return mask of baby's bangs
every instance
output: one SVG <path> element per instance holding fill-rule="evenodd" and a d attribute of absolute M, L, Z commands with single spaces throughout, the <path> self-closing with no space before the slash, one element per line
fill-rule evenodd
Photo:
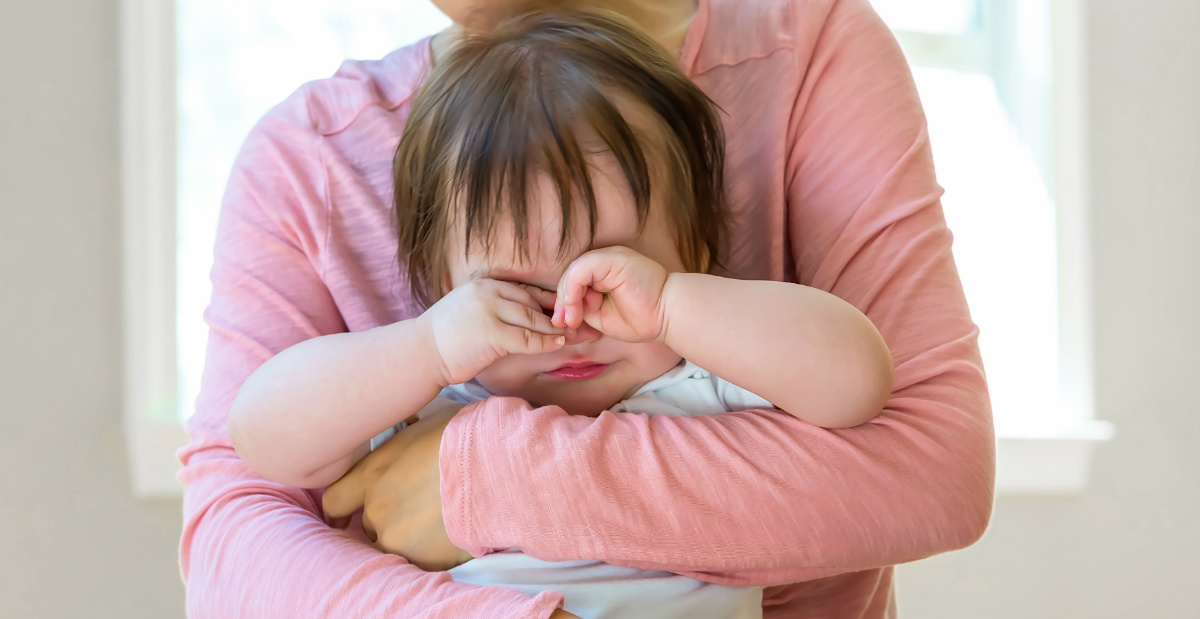
<path fill-rule="evenodd" d="M 609 155 L 620 168 L 637 213 L 639 231 L 648 216 L 651 199 L 651 170 L 639 134 L 602 90 L 600 79 L 585 68 L 569 62 L 544 63 L 524 50 L 514 50 L 503 59 L 488 70 L 468 72 L 479 84 L 459 84 L 458 93 L 471 99 L 456 102 L 469 109 L 453 116 L 463 124 L 452 133 L 461 136 L 449 175 L 449 202 L 455 205 L 465 229 L 465 250 L 478 246 L 490 254 L 498 222 L 511 221 L 522 261 L 529 261 L 532 249 L 529 242 L 530 207 L 541 176 L 551 181 L 561 209 L 557 255 L 562 260 L 581 243 L 575 237 L 576 217 L 586 216 L 588 235 L 585 248 L 595 240 L 598 209 L 593 183 L 596 156 Z"/>

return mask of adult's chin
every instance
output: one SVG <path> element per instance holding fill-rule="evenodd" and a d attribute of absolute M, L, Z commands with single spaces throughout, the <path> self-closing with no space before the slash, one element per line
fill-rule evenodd
<path fill-rule="evenodd" d="M 502 21 L 531 10 L 584 7 L 590 3 L 586 0 L 433 0 L 433 4 L 453 21 L 469 31 L 484 32 L 492 30 Z"/>

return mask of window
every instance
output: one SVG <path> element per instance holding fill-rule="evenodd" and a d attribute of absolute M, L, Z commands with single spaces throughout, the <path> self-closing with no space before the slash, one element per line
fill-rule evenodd
<path fill-rule="evenodd" d="M 332 75 L 345 58 L 378 58 L 397 48 L 444 29 L 451 22 L 427 0 L 359 0 L 335 3 L 323 0 L 176 0 L 178 44 L 178 211 L 179 223 L 177 315 L 179 358 L 179 412 L 184 416 L 191 414 L 203 366 L 207 332 L 201 317 L 211 294 L 209 279 L 217 216 L 224 188 L 234 159 L 251 127 L 267 110 L 287 97 L 302 83 Z"/>
<path fill-rule="evenodd" d="M 981 329 L 980 344 L 989 381 L 998 436 L 998 486 L 1032 492 L 1072 491 L 1083 488 L 1093 441 L 1111 438 L 1112 426 L 1092 419 L 1089 291 L 1082 212 L 1085 202 L 1083 166 L 1085 109 L 1082 98 L 1082 0 L 873 0 L 875 8 L 894 31 L 909 60 L 926 113 L 947 222 L 955 236 L 954 254 L 973 317 Z"/>
<path fill-rule="evenodd" d="M 999 432 L 1003 435 L 1036 435 L 1060 431 L 1073 420 L 1044 408 L 1062 409 L 1058 393 L 1057 282 L 1054 202 L 1051 197 L 1053 172 L 1047 162 L 1046 117 L 1049 113 L 1045 5 L 1037 2 L 987 4 L 974 0 L 939 0 L 916 3 L 903 0 L 875 1 L 876 8 L 896 33 L 910 61 L 926 113 L 939 181 L 945 189 L 943 205 L 948 223 L 955 236 L 954 255 L 980 336 Z M 1031 10 L 1024 23 L 1015 26 L 1009 14 L 1019 10 Z M 1034 31 L 1022 38 L 1009 31 L 1018 27 Z"/>
<path fill-rule="evenodd" d="M 1106 435 L 1107 428 L 1090 426 L 1090 377 L 1086 313 L 1086 265 L 1082 264 L 1082 225 L 1070 214 L 1082 207 L 1082 157 L 1078 65 L 1081 0 L 1060 0 L 1051 16 L 1049 0 L 875 0 L 876 8 L 897 34 L 910 61 L 926 108 L 947 218 L 956 236 L 955 254 L 981 337 L 1001 437 L 1044 437 L 1061 441 Z M 254 121 L 303 82 L 331 75 L 344 58 L 374 58 L 445 28 L 449 21 L 426 0 L 358 0 L 344 4 L 316 0 L 123 0 L 123 114 L 126 258 L 127 424 L 135 491 L 147 495 L 175 493 L 173 449 L 183 443 L 178 420 L 190 413 L 197 393 L 207 335 L 201 316 L 211 292 L 208 277 L 219 202 L 235 155 Z M 1079 477 L 1046 486 L 1044 472 L 1038 477 L 1011 477 L 1012 489 L 1063 490 L 1080 484 Z M 1029 444 L 1001 440 L 1001 460 L 1009 447 Z"/>

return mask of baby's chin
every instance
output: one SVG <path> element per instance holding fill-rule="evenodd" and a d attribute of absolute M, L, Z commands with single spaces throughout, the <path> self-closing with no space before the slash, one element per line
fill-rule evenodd
<path fill-rule="evenodd" d="M 532 399 L 526 398 L 531 404 L 538 407 L 545 406 L 558 406 L 570 415 L 579 416 L 596 417 L 602 412 L 610 409 L 622 400 L 619 395 L 611 398 L 590 399 L 586 398 L 566 398 L 543 401 L 537 398 Z"/>
<path fill-rule="evenodd" d="M 565 382 L 534 378 L 520 385 L 489 384 L 481 381 L 486 390 L 494 394 L 520 397 L 535 407 L 558 406 L 571 415 L 595 417 L 626 399 L 647 381 L 631 375 L 628 368 L 618 362 L 605 374 L 592 380 Z"/>
<path fill-rule="evenodd" d="M 570 415 L 575 416 L 583 416 L 595 418 L 602 412 L 611 408 L 616 402 L 608 406 L 589 406 L 557 405 Z"/>
<path fill-rule="evenodd" d="M 569 392 L 555 394 L 542 391 L 536 394 L 530 394 L 525 399 L 535 406 L 558 406 L 571 415 L 595 417 L 605 410 L 609 410 L 626 398 L 627 389 L 625 385 L 605 384 L 587 385 L 580 383 L 575 383 L 561 390 Z"/>

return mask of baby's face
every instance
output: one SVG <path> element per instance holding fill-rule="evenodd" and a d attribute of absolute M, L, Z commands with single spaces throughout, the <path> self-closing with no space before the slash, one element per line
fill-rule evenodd
<path fill-rule="evenodd" d="M 599 213 L 593 246 L 573 249 L 561 261 L 558 256 L 560 210 L 552 183 L 543 181 L 528 207 L 530 260 L 522 262 L 510 221 L 496 230 L 492 251 L 487 256 L 481 248 L 474 248 L 465 259 L 462 245 L 451 245 L 448 268 L 452 288 L 477 278 L 488 278 L 526 284 L 554 291 L 567 265 L 587 250 L 612 246 L 626 246 L 660 263 L 670 272 L 685 271 L 667 220 L 658 204 L 651 204 L 650 215 L 639 236 L 635 209 L 623 183 L 620 171 L 600 161 L 594 180 Z M 536 406 L 559 405 L 572 414 L 595 415 L 631 395 L 637 388 L 676 366 L 682 358 L 662 343 L 626 343 L 604 335 L 585 324 L 566 340 L 566 347 L 556 352 L 537 355 L 510 355 L 497 361 L 475 379 L 492 394 L 521 397 Z M 575 217 L 580 227 L 573 238 L 587 240 L 586 217 Z"/>

